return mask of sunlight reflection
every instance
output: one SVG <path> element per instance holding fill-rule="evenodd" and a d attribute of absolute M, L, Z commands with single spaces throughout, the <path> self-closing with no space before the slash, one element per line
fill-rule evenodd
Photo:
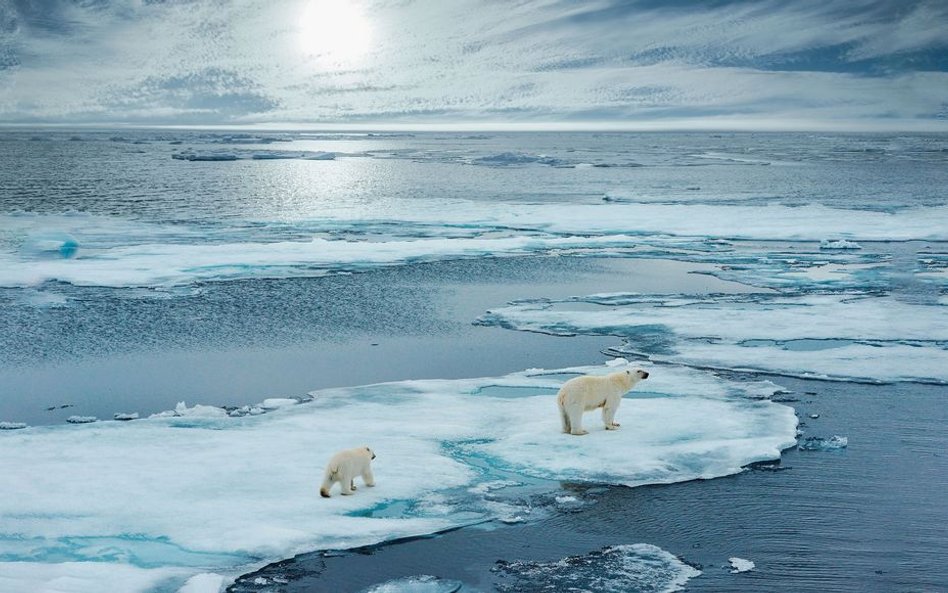
<path fill-rule="evenodd" d="M 304 56 L 315 60 L 320 67 L 328 69 L 343 69 L 356 66 L 368 51 L 372 40 L 372 28 L 361 4 L 353 0 L 308 0 L 303 6 L 299 19 L 299 47 Z"/>

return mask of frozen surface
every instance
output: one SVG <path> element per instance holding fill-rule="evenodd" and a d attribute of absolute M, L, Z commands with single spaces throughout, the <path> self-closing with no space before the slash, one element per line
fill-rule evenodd
<path fill-rule="evenodd" d="M 844 240 L 836 240 L 834 241 L 825 239 L 820 242 L 820 249 L 862 249 L 862 246 L 855 242 Z"/>
<path fill-rule="evenodd" d="M 705 367 L 765 371 L 796 376 L 884 381 L 948 382 L 948 315 L 941 299 L 931 303 L 910 302 L 893 297 L 857 294 L 770 295 L 764 294 L 704 297 L 620 295 L 593 295 L 559 302 L 524 301 L 488 311 L 477 322 L 506 328 L 563 335 L 585 334 L 622 336 L 627 339 L 623 349 L 649 356 L 652 360 L 671 361 Z"/>
<path fill-rule="evenodd" d="M 732 568 L 731 573 L 741 573 L 750 571 L 755 568 L 755 562 L 737 557 L 732 557 L 728 559 Z"/>
<path fill-rule="evenodd" d="M 565 374 L 610 371 L 603 367 L 524 372 L 497 378 L 407 382 L 314 392 L 310 403 L 279 408 L 263 415 L 233 418 L 211 407 L 180 404 L 175 411 L 135 421 L 53 426 L 3 432 L 0 468 L 18 497 L 0 497 L 0 514 L 5 518 L 0 539 L 0 571 L 12 585 L 30 584 L 43 575 L 76 575 L 94 565 L 103 579 L 111 566 L 127 566 L 147 590 L 153 569 L 167 570 L 183 586 L 186 578 L 204 572 L 232 574 L 253 564 L 315 549 L 344 548 L 431 531 L 492 517 L 513 519 L 529 510 L 485 499 L 492 489 L 475 486 L 511 480 L 577 480 L 636 485 L 715 477 L 736 472 L 750 462 L 779 458 L 781 449 L 793 446 L 797 421 L 791 408 L 747 397 L 778 390 L 771 382 L 730 382 L 705 372 L 667 366 L 651 368 L 652 376 L 618 410 L 622 430 L 607 432 L 588 414 L 589 435 L 581 438 L 560 434 L 553 395 Z M 377 488 L 360 488 L 355 496 L 320 499 L 317 490 L 323 466 L 335 450 L 364 442 L 379 455 L 373 464 Z M 29 563 L 33 570 L 11 572 L 19 563 Z M 47 574 L 34 568 L 49 565 Z"/>
<path fill-rule="evenodd" d="M 829 438 L 817 437 L 807 437 L 799 442 L 798 449 L 806 451 L 836 451 L 848 447 L 848 437 L 835 435 Z"/>
<path fill-rule="evenodd" d="M 0 237 L 0 287 L 29 287 L 53 280 L 75 284 L 126 287 L 183 285 L 202 281 L 244 278 L 305 276 L 434 260 L 556 252 L 613 254 L 637 257 L 659 255 L 772 270 L 769 275 L 813 269 L 805 254 L 780 261 L 764 256 L 747 261 L 719 240 L 820 242 L 827 235 L 841 237 L 832 244 L 858 239 L 864 241 L 948 240 L 948 206 L 935 206 L 901 210 L 896 213 L 838 210 L 818 205 L 790 208 L 778 205 L 757 206 L 596 203 L 523 204 L 431 199 L 422 203 L 395 200 L 378 207 L 327 208 L 322 218 L 289 221 L 273 220 L 204 228 L 194 224 L 152 225 L 115 218 L 51 215 L 0 215 L 0 225 L 9 229 L 7 237 Z M 29 233 L 69 233 L 82 248 L 70 257 L 38 258 L 24 248 Z M 874 263 L 872 259 L 852 260 L 852 254 L 842 253 L 843 263 Z"/>
<path fill-rule="evenodd" d="M 442 579 L 429 575 L 420 575 L 393 580 L 363 589 L 360 593 L 455 593 L 464 585 L 458 581 Z"/>
<path fill-rule="evenodd" d="M 701 571 L 684 563 L 673 555 L 653 545 L 639 543 L 609 547 L 580 556 L 573 556 L 554 562 L 515 562 L 499 561 L 494 569 L 505 581 L 498 585 L 498 590 L 505 593 L 528 591 L 557 593 L 567 591 L 594 591 L 600 593 L 663 593 L 683 590 L 689 580 L 700 575 Z"/>

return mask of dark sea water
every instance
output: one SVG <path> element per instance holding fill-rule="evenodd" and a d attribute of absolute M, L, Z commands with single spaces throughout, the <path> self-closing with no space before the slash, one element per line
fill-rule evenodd
<path fill-rule="evenodd" d="M 941 135 L 711 134 L 247 134 L 189 131 L 12 130 L 0 133 L 0 427 L 6 474 L 17 476 L 0 506 L 0 591 L 40 590 L 62 573 L 100 584 L 121 578 L 127 591 L 175 591 L 194 575 L 222 575 L 235 591 L 355 591 L 404 577 L 428 575 L 451 581 L 392 584 L 388 590 L 537 591 L 665 591 L 948 591 L 945 458 L 948 380 L 948 137 Z M 528 426 L 500 427 L 507 401 L 556 387 L 519 386 L 533 369 L 588 371 L 619 355 L 649 368 L 656 378 L 626 396 L 623 439 L 632 438 L 633 402 L 705 396 L 729 407 L 726 417 L 693 418 L 687 427 L 672 421 L 657 441 L 694 448 L 677 457 L 661 457 L 627 443 L 630 468 L 594 469 L 580 439 L 524 465 L 511 444 Z M 325 432 L 352 419 L 319 403 L 332 396 L 372 412 L 353 437 L 390 444 L 377 463 L 394 474 L 411 454 L 447 485 L 392 478 L 343 502 L 304 501 L 295 486 L 317 480 L 330 442 L 294 429 L 327 417 Z M 715 462 L 719 446 L 753 407 L 795 410 L 799 445 L 763 456 L 752 442 L 726 444 L 741 474 Z M 443 389 L 445 410 L 470 422 L 412 415 L 404 393 Z M 412 448 L 434 422 L 484 427 L 485 435 L 442 437 L 425 450 Z M 122 463 L 165 469 L 147 492 L 123 478 Z M 761 421 L 756 437 L 782 440 L 787 429 Z M 110 484 L 111 507 L 81 484 Z M 750 572 L 730 573 L 731 556 L 755 562 Z M 466 408 L 475 393 L 497 393 L 496 400 Z M 559 457 L 590 469 L 554 468 Z M 116 413 L 139 415 L 133 423 L 112 422 Z M 121 510 L 135 497 L 143 512 Z"/>

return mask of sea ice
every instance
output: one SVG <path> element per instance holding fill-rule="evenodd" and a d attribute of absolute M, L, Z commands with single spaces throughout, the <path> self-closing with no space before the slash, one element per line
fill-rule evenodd
<path fill-rule="evenodd" d="M 729 562 L 732 568 L 731 573 L 741 573 L 750 571 L 755 568 L 755 563 L 752 561 L 736 557 L 729 558 Z"/>
<path fill-rule="evenodd" d="M 18 422 L 2 421 L 0 424 L 0 430 L 16 430 L 26 428 L 28 425 L 25 423 Z"/>
<path fill-rule="evenodd" d="M 94 416 L 89 416 L 73 415 L 68 417 L 66 421 L 73 424 L 83 424 L 96 422 L 98 419 Z"/>
<path fill-rule="evenodd" d="M 862 249 L 862 246 L 854 242 L 846 240 L 832 240 L 823 239 L 820 243 L 820 248 L 823 249 L 854 249 L 852 250 Z"/>
<path fill-rule="evenodd" d="M 442 579 L 429 575 L 421 575 L 402 578 L 371 586 L 360 591 L 359 593 L 455 593 L 464 585 L 459 581 Z"/>
<path fill-rule="evenodd" d="M 504 580 L 495 585 L 500 592 L 541 591 L 547 592 L 586 591 L 601 593 L 665 593 L 683 590 L 689 580 L 701 574 L 701 571 L 683 562 L 668 552 L 653 545 L 639 543 L 609 547 L 580 556 L 574 556 L 551 562 L 515 562 L 499 561 L 493 570 Z"/>
<path fill-rule="evenodd" d="M 256 416 L 230 417 L 220 407 L 178 405 L 174 411 L 131 422 L 101 422 L 84 426 L 55 425 L 0 433 L 0 469 L 16 497 L 0 497 L 0 577 L 9 591 L 34 591 L 52 587 L 55 578 L 87 578 L 89 590 L 115 590 L 109 570 L 132 570 L 143 590 L 155 586 L 145 575 L 160 574 L 171 579 L 163 590 L 177 590 L 192 576 L 208 571 L 229 576 L 253 565 L 316 549 L 347 548 L 405 536 L 423 534 L 492 517 L 527 517 L 529 509 L 493 502 L 496 494 L 473 487 L 522 475 L 523 480 L 549 480 L 552 491 L 561 479 L 626 484 L 662 483 L 731 474 L 752 462 L 779 458 L 781 449 L 795 444 L 796 417 L 790 407 L 743 397 L 765 386 L 725 380 L 710 373 L 675 367 L 654 367 L 643 398 L 627 397 L 619 411 L 622 430 L 606 432 L 590 421 L 591 434 L 580 438 L 561 434 L 552 400 L 564 374 L 609 372 L 603 365 L 476 379 L 416 381 L 313 392 L 313 400 Z M 373 465 L 377 487 L 359 489 L 355 496 L 320 499 L 317 487 L 326 461 L 339 448 L 365 443 L 379 454 Z M 487 396 L 489 386 L 511 387 L 517 395 Z"/>
<path fill-rule="evenodd" d="M 327 208 L 323 218 L 271 225 L 273 236 L 260 238 L 260 230 L 268 228 L 267 221 L 257 221 L 250 230 L 244 227 L 210 230 L 197 225 L 149 225 L 128 220 L 90 217 L 66 217 L 69 226 L 56 227 L 65 218 L 57 215 L 4 216 L 0 226 L 10 223 L 13 233 L 63 227 L 84 246 L 70 258 L 37 258 L 24 252 L 0 249 L 0 286 L 26 287 L 53 280 L 74 284 L 120 287 L 163 287 L 204 281 L 265 277 L 317 276 L 331 271 L 373 268 L 436 260 L 544 253 L 612 254 L 636 257 L 670 257 L 747 268 L 766 283 L 791 285 L 808 279 L 820 267 L 811 255 L 745 258 L 720 240 L 820 241 L 823 236 L 844 234 L 863 241 L 948 240 L 948 206 L 907 209 L 893 213 L 841 210 L 812 205 L 806 207 L 606 203 L 598 204 L 533 204 L 431 200 L 422 204 L 393 200 L 361 210 L 346 206 Z M 879 265 L 878 256 L 836 252 L 852 250 L 829 250 L 823 255 L 826 265 Z M 857 272 L 840 268 L 824 281 L 843 281 Z M 342 233 L 346 240 L 334 240 L 325 234 Z M 375 231 L 383 226 L 387 231 L 381 238 Z M 786 263 L 799 257 L 798 264 Z"/>
<path fill-rule="evenodd" d="M 522 301 L 491 310 L 477 320 L 481 324 L 560 335 L 616 335 L 628 340 L 623 349 L 659 361 L 670 361 L 694 366 L 736 370 L 764 371 L 795 376 L 879 382 L 896 381 L 948 383 L 948 320 L 943 304 L 918 304 L 892 297 L 857 294 L 768 295 L 760 294 L 705 297 L 622 295 L 594 295 L 558 301 Z"/>
<path fill-rule="evenodd" d="M 805 451 L 834 451 L 846 448 L 848 445 L 848 438 L 836 435 L 830 438 L 814 437 L 808 437 L 798 443 L 798 449 Z"/>

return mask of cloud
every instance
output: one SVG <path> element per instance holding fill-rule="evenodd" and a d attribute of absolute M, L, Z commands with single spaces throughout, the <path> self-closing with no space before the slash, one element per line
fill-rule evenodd
<path fill-rule="evenodd" d="M 916 0 L 885 2 L 864 0 L 732 1 L 604 1 L 538 0 L 513 4 L 496 0 L 355 0 L 371 45 L 345 54 L 310 43 L 304 52 L 300 42 L 308 18 L 332 19 L 332 11 L 314 0 L 85 0 L 17 0 L 0 9 L 0 121 L 206 123 L 496 120 L 513 121 L 648 120 L 707 116 L 797 118 L 809 121 L 923 119 L 943 118 L 948 49 L 948 4 Z"/>

